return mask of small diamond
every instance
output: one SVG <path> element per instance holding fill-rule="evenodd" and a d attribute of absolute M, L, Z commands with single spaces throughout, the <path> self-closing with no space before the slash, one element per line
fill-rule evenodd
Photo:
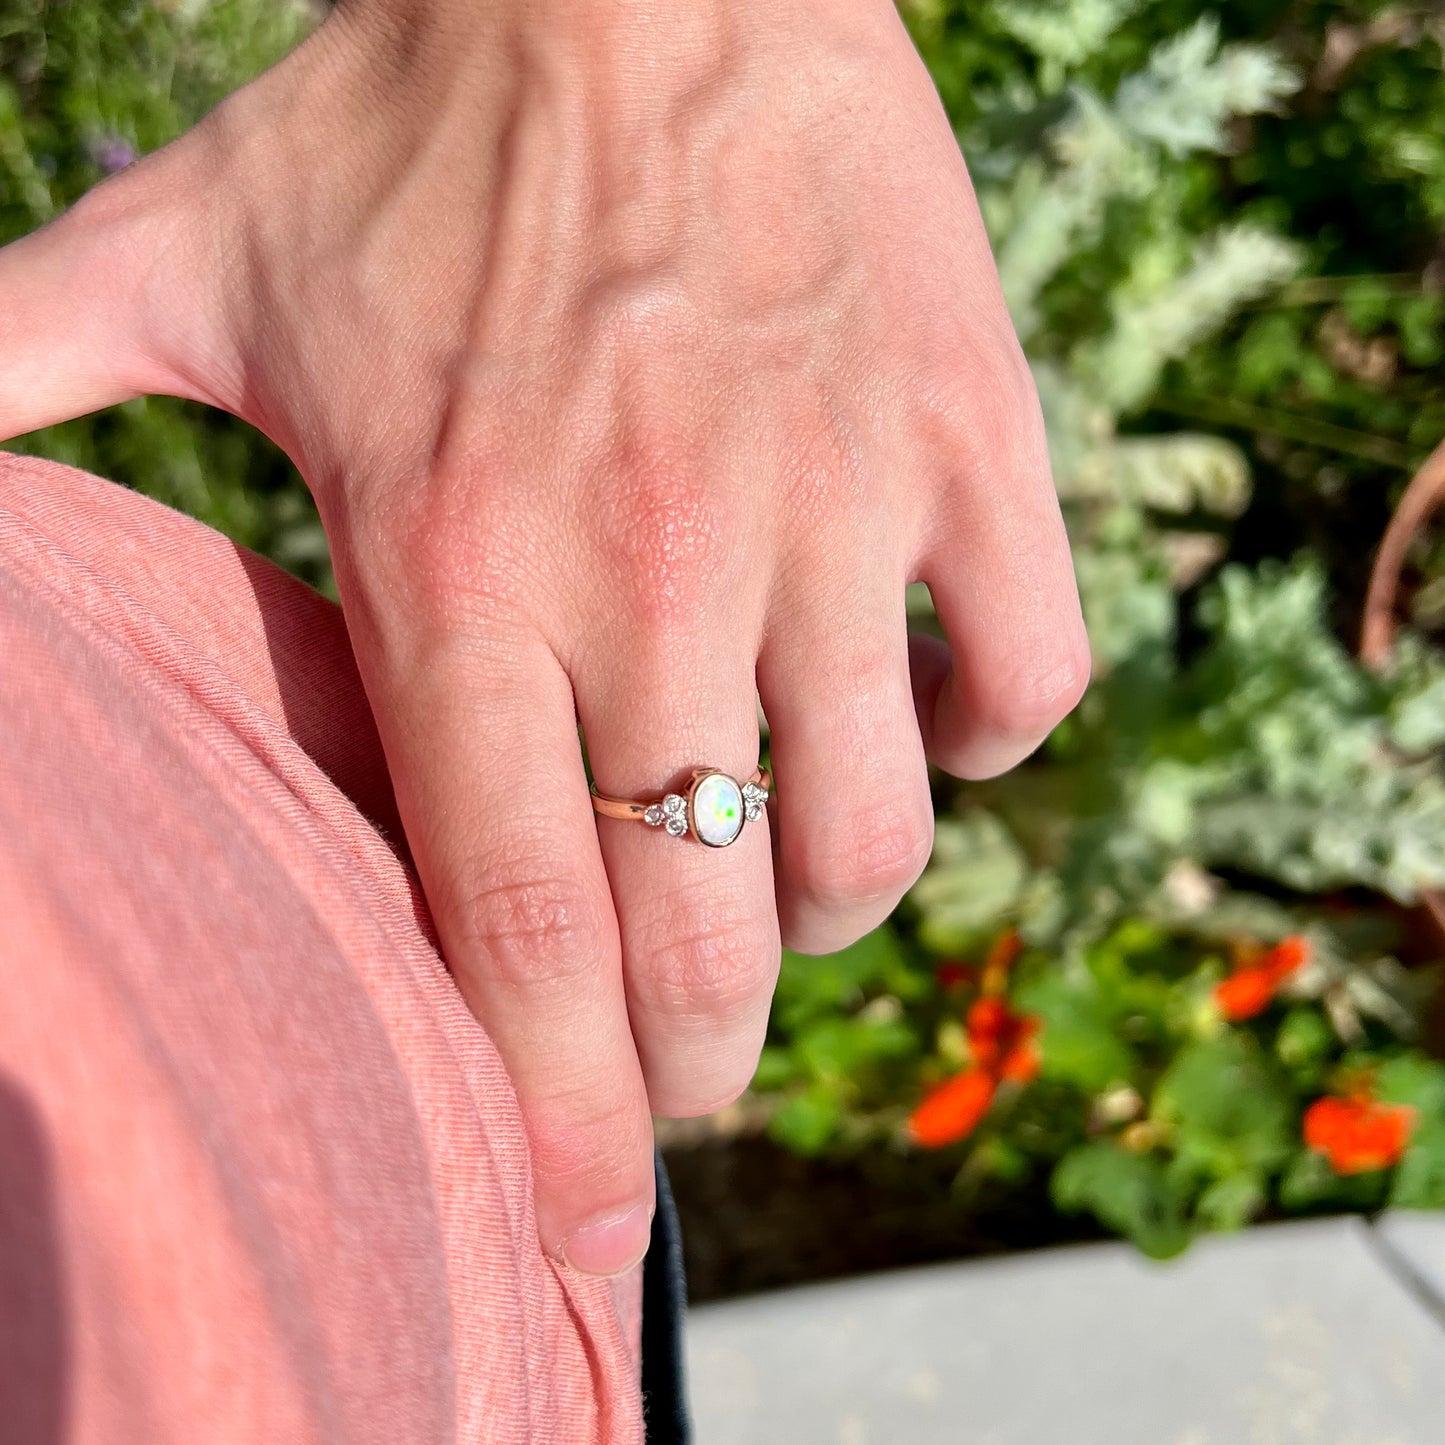
<path fill-rule="evenodd" d="M 749 781 L 743 785 L 741 790 L 744 803 L 745 816 L 748 821 L 756 821 L 762 817 L 769 793 L 755 782 Z"/>
<path fill-rule="evenodd" d="M 671 836 L 680 837 L 687 832 L 688 825 L 685 817 L 674 812 L 666 821 L 666 830 Z"/>
<path fill-rule="evenodd" d="M 745 816 L 748 821 L 757 821 L 763 814 L 764 808 L 761 802 L 752 801 L 745 803 Z"/>
<path fill-rule="evenodd" d="M 667 816 L 661 805 L 654 803 L 646 808 L 644 815 L 645 822 L 654 827 L 662 826 Z"/>
<path fill-rule="evenodd" d="M 680 817 L 684 815 L 686 810 L 686 798 L 671 792 L 663 800 L 661 805 L 664 813 L 671 817 Z"/>

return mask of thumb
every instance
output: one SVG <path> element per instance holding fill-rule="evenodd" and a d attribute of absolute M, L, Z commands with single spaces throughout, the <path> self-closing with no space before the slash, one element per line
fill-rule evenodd
<path fill-rule="evenodd" d="M 198 380 L 216 368 L 199 362 L 216 349 L 209 342 L 217 309 L 211 306 L 204 278 L 214 272 L 198 252 L 206 244 L 195 208 L 186 204 L 186 192 L 174 190 L 185 157 L 173 146 L 103 183 L 48 225 L 0 249 L 0 441 L 145 394 L 167 394 L 214 402 L 213 389 Z"/>

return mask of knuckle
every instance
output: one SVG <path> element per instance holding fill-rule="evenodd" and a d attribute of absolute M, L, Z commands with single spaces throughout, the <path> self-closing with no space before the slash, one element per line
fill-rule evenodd
<path fill-rule="evenodd" d="M 521 994 L 541 989 L 569 990 L 579 977 L 594 970 L 607 945 L 600 905 L 568 879 L 564 867 L 550 869 L 539 864 L 489 878 L 472 888 L 456 912 L 463 946 L 480 959 L 490 978 Z"/>
<path fill-rule="evenodd" d="M 917 394 L 927 430 L 934 434 L 943 453 L 952 463 L 965 458 L 972 469 L 988 471 L 1047 465 L 1047 445 L 1040 402 L 1033 375 L 1018 345 L 1010 338 L 1001 344 L 955 349 L 945 363 L 932 367 Z"/>
<path fill-rule="evenodd" d="M 376 537 L 376 558 L 368 554 L 360 558 L 369 576 L 386 576 L 388 596 L 405 596 L 409 609 L 428 632 L 444 629 L 455 623 L 460 581 L 472 564 L 461 530 L 431 521 L 414 520 L 404 527 L 392 530 L 390 549 L 381 540 L 389 529 L 380 525 L 367 538 Z M 378 571 L 378 562 L 389 571 Z"/>
<path fill-rule="evenodd" d="M 976 701 L 978 724 L 993 735 L 1025 742 L 1040 742 L 1079 703 L 1089 683 L 1091 662 L 1086 644 L 1079 643 L 1062 650 L 1054 646 L 1039 650 L 1026 664 L 998 670 L 988 688 L 982 689 Z"/>
<path fill-rule="evenodd" d="M 357 510 L 369 524 L 357 529 L 352 545 L 366 576 L 381 579 L 389 598 L 402 599 L 423 627 L 438 631 L 483 616 L 508 612 L 526 569 L 525 548 L 501 521 L 499 507 L 492 505 L 496 476 L 512 474 L 508 462 L 478 449 L 464 461 L 421 467 L 400 486 L 389 473 L 375 485 L 359 488 Z"/>
<path fill-rule="evenodd" d="M 619 1095 L 606 1084 L 590 1080 L 574 1089 L 549 1096 L 545 1103 L 530 1102 L 527 1114 L 527 1135 L 534 1173 L 553 1188 L 593 1197 L 609 1193 L 620 1178 L 636 1171 L 640 1162 L 650 1159 L 652 1144 L 650 1117 L 645 1099 Z"/>
<path fill-rule="evenodd" d="M 723 1021 L 741 1018 L 758 1009 L 760 1000 L 769 996 L 780 963 L 781 949 L 775 918 L 761 915 L 745 898 L 732 893 L 705 899 L 677 892 L 664 901 L 669 905 L 647 931 L 647 940 L 637 961 L 650 1007 L 667 1014 L 700 1014 Z"/>
<path fill-rule="evenodd" d="M 508 457 L 476 449 L 462 459 L 411 461 L 358 465 L 348 477 L 343 551 L 337 565 L 357 581 L 347 605 L 400 642 L 403 638 L 438 637 L 489 622 L 517 622 L 537 593 L 529 584 L 536 562 L 498 493 L 497 478 L 516 474 Z"/>
<path fill-rule="evenodd" d="M 874 804 L 856 808 L 818 831 L 803 859 L 801 885 L 814 903 L 826 909 L 845 909 L 857 904 L 880 900 L 897 901 L 925 868 L 932 848 L 932 815 L 907 804 Z"/>

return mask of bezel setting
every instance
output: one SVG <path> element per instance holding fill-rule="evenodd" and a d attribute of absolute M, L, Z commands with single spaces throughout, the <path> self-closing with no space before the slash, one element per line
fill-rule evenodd
<path fill-rule="evenodd" d="M 769 794 L 756 780 L 741 782 L 720 768 L 707 767 L 695 770 L 684 791 L 668 793 L 661 800 L 647 805 L 641 815 L 645 823 L 680 838 L 689 835 L 704 846 L 716 849 L 732 846 L 748 822 L 755 822 L 763 817 Z M 709 779 L 722 778 L 739 797 L 742 815 L 735 830 L 728 838 L 715 840 L 704 837 L 698 826 L 696 803 L 699 790 Z"/>
<path fill-rule="evenodd" d="M 740 836 L 746 820 L 746 803 L 742 796 L 742 785 L 729 774 L 715 769 L 696 772 L 688 788 L 688 824 L 693 836 L 706 847 L 719 848 L 730 846 Z M 737 797 L 739 813 L 736 827 L 730 836 L 713 840 L 705 836 L 699 825 L 697 814 L 698 797 L 706 785 L 713 779 L 722 779 Z"/>

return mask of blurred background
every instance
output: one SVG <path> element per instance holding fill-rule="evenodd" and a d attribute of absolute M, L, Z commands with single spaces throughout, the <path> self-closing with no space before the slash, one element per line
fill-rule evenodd
<path fill-rule="evenodd" d="M 684 1217 L 692 1291 L 699 1300 L 858 1270 L 1116 1234 L 1157 1258 L 1178 1254 L 1200 1233 L 1315 1212 L 1445 1208 L 1445 1035 L 1439 964 L 1445 949 L 1445 596 L 1445 454 L 1426 464 L 1445 433 L 1445 17 L 1436 5 L 1297 0 L 906 0 L 901 9 L 937 81 L 977 185 L 1009 303 L 1042 396 L 1095 652 L 1095 681 L 1084 703 L 1025 768 L 983 786 L 936 778 L 937 844 L 930 868 L 889 924 L 841 955 L 785 958 L 768 1042 L 751 1092 L 715 1117 L 660 1126 Z M 284 0 L 0 0 L 0 241 L 42 225 L 95 183 L 171 138 L 318 24 L 323 5 Z M 234 419 L 164 398 L 136 402 L 11 444 L 124 482 L 201 518 L 331 593 L 325 541 L 304 487 L 276 448 Z M 916 627 L 933 626 L 926 591 L 909 600 Z"/>

